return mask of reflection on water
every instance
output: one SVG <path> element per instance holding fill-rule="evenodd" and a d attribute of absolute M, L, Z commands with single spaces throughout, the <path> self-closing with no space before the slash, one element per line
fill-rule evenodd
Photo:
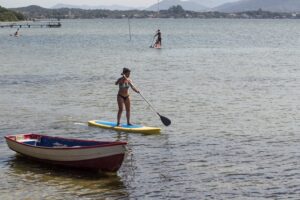
<path fill-rule="evenodd" d="M 37 162 L 30 160 L 23 156 L 19 155 L 15 155 L 8 160 L 9 171 L 8 172 L 13 178 L 18 180 L 15 186 L 16 190 L 20 189 L 24 190 L 26 187 L 31 194 L 15 193 L 14 197 L 30 198 L 37 199 L 40 197 L 45 197 L 55 199 L 63 199 L 62 197 L 69 199 L 73 197 L 89 198 L 93 199 L 94 195 L 98 198 L 106 197 L 115 198 L 124 198 L 128 196 L 126 189 L 120 177 L 116 174 L 99 174 L 81 170 L 66 168 L 61 168 L 57 166 Z M 36 185 L 43 185 L 43 191 L 33 191 L 29 188 L 36 188 Z"/>

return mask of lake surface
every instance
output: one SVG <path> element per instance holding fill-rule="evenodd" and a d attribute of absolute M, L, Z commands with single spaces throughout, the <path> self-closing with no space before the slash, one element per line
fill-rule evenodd
<path fill-rule="evenodd" d="M 130 20 L 132 40 L 129 40 L 127 19 L 114 20 L 98 19 L 94 20 L 74 20 L 62 21 L 62 28 L 54 29 L 40 28 L 20 29 L 20 37 L 9 37 L 16 29 L 0 28 L 0 199 L 186 199 L 299 199 L 300 193 L 300 66 L 300 24 L 298 20 L 245 20 L 155 19 Z M 7 135 L 28 132 L 57 136 L 98 140 L 119 140 L 128 142 L 128 155 L 117 175 L 102 175 L 63 169 L 30 161 L 16 154 L 8 148 L 3 137 Z M 113 84 L 119 78 L 123 67 L 128 67 L 132 70 L 131 77 L 136 85 L 159 112 L 172 120 L 172 126 L 164 127 L 159 118 L 137 93 L 132 92 L 132 123 L 162 127 L 161 135 L 151 135 L 120 133 L 87 126 L 87 121 L 95 119 L 116 120 L 117 107 L 116 96 L 118 87 Z M 164 48 L 160 50 L 149 48 L 156 28 L 161 28 Z M 125 123 L 125 114 L 121 120 Z"/>

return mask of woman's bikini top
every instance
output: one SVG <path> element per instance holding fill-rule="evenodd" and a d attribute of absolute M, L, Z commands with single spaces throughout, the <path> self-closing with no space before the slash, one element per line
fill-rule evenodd
<path fill-rule="evenodd" d="M 130 87 L 129 83 L 120 83 L 119 85 L 119 89 L 128 89 Z"/>

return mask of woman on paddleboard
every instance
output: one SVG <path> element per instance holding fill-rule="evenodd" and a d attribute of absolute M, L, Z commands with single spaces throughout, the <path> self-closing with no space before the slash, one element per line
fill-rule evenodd
<path fill-rule="evenodd" d="M 129 79 L 130 73 L 130 69 L 126 68 L 123 68 L 123 72 L 121 73 L 122 77 L 119 78 L 115 83 L 115 85 L 119 85 L 119 89 L 117 97 L 118 107 L 117 121 L 117 125 L 118 127 L 120 125 L 120 121 L 123 109 L 123 105 L 125 105 L 127 122 L 128 125 L 132 125 L 130 122 L 130 99 L 128 90 L 130 86 L 135 92 L 139 93 L 139 89 L 138 91 L 131 83 L 131 79 Z"/>
<path fill-rule="evenodd" d="M 155 48 L 160 48 L 162 43 L 161 42 L 161 33 L 159 29 L 158 28 L 157 32 L 154 37 L 157 37 L 156 41 L 154 45 Z"/>

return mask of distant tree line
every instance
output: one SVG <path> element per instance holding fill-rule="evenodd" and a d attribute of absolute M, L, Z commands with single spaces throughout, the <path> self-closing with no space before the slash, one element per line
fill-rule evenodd
<path fill-rule="evenodd" d="M 6 9 L 6 8 L 0 6 L 0 21 L 16 21 L 23 20 L 25 19 L 24 15 L 18 12 Z"/>
<path fill-rule="evenodd" d="M 37 6 L 30 6 L 21 8 L 17 8 L 13 9 L 15 14 L 22 13 L 28 20 L 35 19 L 48 18 L 71 19 L 82 19 L 105 18 L 112 18 L 116 19 L 121 18 L 246 18 L 253 19 L 276 18 L 295 18 L 300 19 L 300 14 L 286 13 L 277 13 L 260 10 L 235 13 L 208 12 L 203 12 L 187 11 L 183 9 L 180 5 L 170 7 L 168 10 L 160 10 L 159 12 L 142 10 L 129 10 L 123 11 L 113 10 L 105 10 L 101 9 L 95 10 L 87 10 L 71 8 L 52 9 L 48 9 Z"/>

